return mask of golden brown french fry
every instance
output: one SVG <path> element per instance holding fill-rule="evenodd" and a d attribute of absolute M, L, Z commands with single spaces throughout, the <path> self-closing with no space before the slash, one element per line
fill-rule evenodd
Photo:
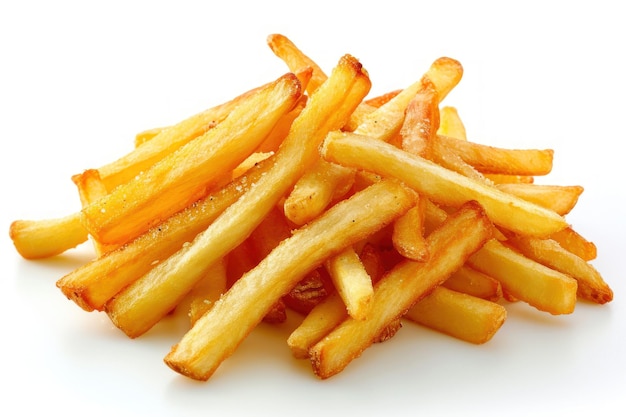
<path fill-rule="evenodd" d="M 406 183 L 418 192 L 434 202 L 448 206 L 457 207 L 470 200 L 476 200 L 483 206 L 493 222 L 510 230 L 529 235 L 545 236 L 568 227 L 565 219 L 557 213 L 498 190 L 485 184 L 448 170 L 423 158 L 404 151 L 384 142 L 364 136 L 343 132 L 332 132 L 325 140 L 321 151 L 324 158 L 336 163 L 374 172 L 384 177 L 394 177 Z"/>
<path fill-rule="evenodd" d="M 553 150 L 549 149 L 542 150 L 534 149 L 506 149 L 489 146 L 445 136 L 440 136 L 439 140 L 443 146 L 454 151 L 465 161 L 481 172 L 486 173 L 493 173 L 513 175 L 546 175 L 551 171 L 553 162 Z"/>
<path fill-rule="evenodd" d="M 429 256 L 425 238 L 424 237 L 424 220 L 425 200 L 417 195 L 417 204 L 394 222 L 392 237 L 392 241 L 395 249 L 404 257 L 417 261 L 424 261 Z"/>
<path fill-rule="evenodd" d="M 548 237 L 559 243 L 561 247 L 587 261 L 594 260 L 597 256 L 597 248 L 594 243 L 588 240 L 579 233 L 570 227 L 569 227 L 552 234 Z"/>
<path fill-rule="evenodd" d="M 315 306 L 321 302 L 330 294 L 334 292 L 334 287 L 326 269 L 322 266 L 317 268 L 310 272 L 299 282 L 291 290 L 288 294 L 283 297 L 283 301 L 287 307 L 303 315 L 307 315 Z"/>
<path fill-rule="evenodd" d="M 313 346 L 309 351 L 314 372 L 318 377 L 325 379 L 341 371 L 367 348 L 388 324 L 399 318 L 417 302 L 439 285 L 453 272 L 463 265 L 469 256 L 477 250 L 491 237 L 492 227 L 490 222 L 480 206 L 474 202 L 469 202 L 455 214 L 451 215 L 443 225 L 428 236 L 430 257 L 424 262 L 405 261 L 397 266 L 376 284 L 370 312 L 366 320 L 355 320 L 348 317 L 325 337 Z"/>
<path fill-rule="evenodd" d="M 222 362 L 231 355 L 244 338 L 258 323 L 271 305 L 284 295 L 308 272 L 321 263 L 329 256 L 355 243 L 381 228 L 410 207 L 412 203 L 412 193 L 395 182 L 385 181 L 374 185 L 331 208 L 316 220 L 294 234 L 280 245 L 252 270 L 237 281 L 215 306 L 204 315 L 170 352 L 165 359 L 166 364 L 178 372 L 195 379 L 207 380 Z"/>
<path fill-rule="evenodd" d="M 495 302 L 502 298 L 503 294 L 502 288 L 499 281 L 479 271 L 465 265 L 452 274 L 442 285 L 452 290 Z"/>
<path fill-rule="evenodd" d="M 525 302 L 541 311 L 545 311 L 555 315 L 572 313 L 575 309 L 577 290 L 577 281 L 571 277 L 541 264 L 520 254 L 494 239 L 485 244 L 483 248 L 471 257 L 468 261 L 468 265 L 500 281 L 504 294 L 509 294 L 516 299 Z"/>
<path fill-rule="evenodd" d="M 365 319 L 369 310 L 369 303 L 373 293 L 373 285 L 370 277 L 353 247 L 349 247 L 328 259 L 325 264 L 337 292 L 346 306 L 348 314 L 358 320 Z"/>
<path fill-rule="evenodd" d="M 447 136 L 461 140 L 467 140 L 467 136 L 465 127 L 460 117 L 456 108 L 451 106 L 444 106 L 440 108 L 440 121 L 437 133 L 439 135 Z"/>
<path fill-rule="evenodd" d="M 141 174 L 114 189 L 111 193 L 83 209 L 83 223 L 90 234 L 103 243 L 125 243 L 206 195 L 208 190 L 222 177 L 231 171 L 257 148 L 282 116 L 293 108 L 301 94 L 299 81 L 294 74 L 287 74 L 251 96 L 232 111 L 226 119 L 205 134 L 187 143 L 174 152 L 167 155 Z"/>
<path fill-rule="evenodd" d="M 540 239 L 522 236 L 514 236 L 509 238 L 509 242 L 525 256 L 551 268 L 561 272 L 576 279 L 578 283 L 578 296 L 586 300 L 601 304 L 609 302 L 613 299 L 613 292 L 609 286 L 603 279 L 599 272 L 590 264 L 576 255 L 564 249 L 555 241 L 551 239 Z"/>
<path fill-rule="evenodd" d="M 306 169 L 312 165 L 317 158 L 319 145 L 328 132 L 341 127 L 369 90 L 371 83 L 360 63 L 350 55 L 343 56 L 326 83 L 321 86 L 311 98 L 308 105 L 294 122 L 289 134 L 277 152 L 270 170 L 264 175 L 189 245 L 184 247 L 129 286 L 113 300 L 107 304 L 106 309 L 112 321 L 130 337 L 136 337 L 148 330 L 170 311 L 193 286 L 205 271 L 206 267 L 224 256 L 243 241 L 293 185 Z"/>
<path fill-rule="evenodd" d="M 87 311 L 102 310 L 105 303 L 120 291 L 181 248 L 187 242 L 191 242 L 196 235 L 207 227 L 222 212 L 233 203 L 259 178 L 266 172 L 271 165 L 270 161 L 266 161 L 222 189 L 210 195 L 165 221 L 124 246 L 86 264 L 74 270 L 59 280 L 56 285 L 70 299 Z"/>
<path fill-rule="evenodd" d="M 55 256 L 75 247 L 85 242 L 88 238 L 88 234 L 81 222 L 81 217 L 80 212 L 59 218 L 39 220 L 17 220 L 11 223 L 9 230 L 9 235 L 16 249 L 20 255 L 26 259 L 40 259 Z"/>
<path fill-rule="evenodd" d="M 501 190 L 550 209 L 562 215 L 568 214 L 574 207 L 583 191 L 583 187 L 579 186 L 570 186 L 515 183 L 499 184 L 496 187 Z"/>
<path fill-rule="evenodd" d="M 451 290 L 441 286 L 436 288 L 428 295 L 412 307 L 404 316 L 414 322 L 465 341 L 476 344 L 483 344 L 490 340 L 500 328 L 506 319 L 507 313 L 503 306 L 487 300 Z"/>

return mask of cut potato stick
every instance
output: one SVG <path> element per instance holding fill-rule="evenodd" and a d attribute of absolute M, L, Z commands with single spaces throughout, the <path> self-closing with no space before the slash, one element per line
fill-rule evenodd
<path fill-rule="evenodd" d="M 303 68 L 308 67 L 312 69 L 312 75 L 305 90 L 310 94 L 314 93 L 327 79 L 327 76 L 318 64 L 302 52 L 290 39 L 283 35 L 279 34 L 272 34 L 267 37 L 267 44 L 277 57 L 284 61 L 291 71 L 295 72 Z"/>
<path fill-rule="evenodd" d="M 570 227 L 569 227 L 552 234 L 548 237 L 559 243 L 561 247 L 587 261 L 595 260 L 597 256 L 597 248 L 594 243 L 586 239 L 576 231 Z"/>
<path fill-rule="evenodd" d="M 522 184 L 532 184 L 535 180 L 533 176 L 519 175 L 496 174 L 484 173 L 483 175 L 488 179 L 495 184 L 506 184 L 510 183 L 515 184 L 519 183 Z"/>
<path fill-rule="evenodd" d="M 516 299 L 523 301 L 536 308 L 554 315 L 572 313 L 575 309 L 577 290 L 577 282 L 574 278 L 552 269 L 526 257 L 495 240 L 491 240 L 485 244 L 483 248 L 471 257 L 468 261 L 468 265 L 500 281 L 504 293 L 509 294 Z"/>
<path fill-rule="evenodd" d="M 402 91 L 402 89 L 397 89 L 399 90 L 394 90 L 383 94 L 379 96 L 373 97 L 366 100 L 365 103 L 370 106 L 377 108 L 380 107 L 392 99 Z"/>
<path fill-rule="evenodd" d="M 508 184 L 498 184 L 497 188 L 501 190 L 550 209 L 562 215 L 568 214 L 574 207 L 583 191 L 583 187 L 579 186 L 543 185 L 535 184 L 510 183 Z"/>
<path fill-rule="evenodd" d="M 466 130 L 464 124 L 459 116 L 457 109 L 451 106 L 444 106 L 440 108 L 440 121 L 437 133 L 439 135 L 447 136 L 461 140 L 467 140 Z"/>
<path fill-rule="evenodd" d="M 493 222 L 510 230 L 533 236 L 546 236 L 567 227 L 565 219 L 557 213 L 503 192 L 478 181 L 463 176 L 415 155 L 410 154 L 389 144 L 369 137 L 347 133 L 333 132 L 326 139 L 322 148 L 322 157 L 335 163 L 371 171 L 386 177 L 394 177 L 406 183 L 418 192 L 437 203 L 457 207 L 470 200 L 476 200 L 483 206 Z"/>
<path fill-rule="evenodd" d="M 425 200 L 417 195 L 417 204 L 393 223 L 392 241 L 395 249 L 404 257 L 417 261 L 424 261 L 429 256 L 425 238 L 424 237 L 424 220 Z"/>
<path fill-rule="evenodd" d="M 165 359 L 166 364 L 178 372 L 195 379 L 206 380 L 211 376 L 224 359 L 230 356 L 241 342 L 258 323 L 271 305 L 288 292 L 305 274 L 324 261 L 327 257 L 356 242 L 386 225 L 412 205 L 412 194 L 395 182 L 385 181 L 374 185 L 331 208 L 309 225 L 295 233 L 280 245 L 252 270 L 234 284 L 231 288 L 193 327 L 170 352 Z"/>
<path fill-rule="evenodd" d="M 106 187 L 101 179 L 98 171 L 94 169 L 88 169 L 82 173 L 72 176 L 72 180 L 77 187 L 82 205 L 84 207 L 94 202 L 108 194 Z M 96 255 L 98 257 L 120 246 L 118 245 L 105 245 L 92 238 L 91 240 L 93 244 Z"/>
<path fill-rule="evenodd" d="M 204 274 L 206 267 L 224 256 L 246 238 L 293 185 L 306 169 L 311 166 L 318 157 L 318 147 L 328 132 L 341 127 L 369 90 L 370 82 L 360 63 L 347 54 L 341 60 L 325 84 L 318 89 L 307 106 L 293 124 L 289 134 L 275 155 L 271 169 L 263 176 L 240 198 L 220 215 L 216 220 L 189 245 L 180 250 L 128 287 L 107 305 L 106 309 L 113 323 L 131 337 L 136 337 L 148 330 L 170 311 Z"/>
<path fill-rule="evenodd" d="M 306 274 L 306 276 L 294 286 L 288 294 L 283 297 L 283 301 L 287 307 L 303 315 L 307 315 L 312 309 L 329 296 L 329 294 L 334 293 L 334 287 L 330 278 L 325 268 L 321 266 Z"/>
<path fill-rule="evenodd" d="M 476 344 L 483 344 L 490 340 L 500 328 L 506 319 L 507 313 L 503 306 L 491 301 L 454 291 L 444 287 L 437 287 L 428 295 L 412 307 L 404 316 L 414 322 L 465 341 Z"/>
<path fill-rule="evenodd" d="M 442 285 L 452 290 L 495 302 L 502 298 L 503 294 L 502 288 L 499 281 L 483 273 L 465 265 L 451 275 Z"/>
<path fill-rule="evenodd" d="M 332 257 L 325 262 L 326 267 L 337 291 L 345 305 L 347 311 L 350 316 L 358 320 L 366 319 L 369 308 L 369 303 L 373 293 L 373 286 L 371 278 L 365 269 L 353 247 L 348 247 L 338 254 Z"/>
<path fill-rule="evenodd" d="M 83 222 L 89 233 L 102 243 L 124 243 L 134 238 L 207 194 L 208 189 L 222 176 L 233 169 L 254 151 L 283 115 L 291 110 L 300 96 L 300 84 L 294 74 L 287 74 L 251 96 L 232 111 L 226 119 L 205 134 L 185 144 L 176 151 L 166 156 L 146 171 L 114 189 L 111 193 L 83 209 Z"/>
<path fill-rule="evenodd" d="M 229 206 L 233 203 L 268 170 L 271 161 L 266 161 L 222 189 L 210 195 L 173 216 L 126 245 L 86 264 L 76 269 L 59 280 L 56 284 L 66 296 L 87 311 L 102 310 L 105 303 L 120 291 L 181 248 L 186 242 L 190 242 Z"/>
<path fill-rule="evenodd" d="M 177 309 L 182 307 L 187 309 L 191 325 L 200 317 L 213 306 L 213 304 L 227 291 L 227 278 L 226 261 L 223 259 L 218 261 L 209 268 L 207 274 L 194 287 L 186 297 L 186 301 L 182 301 L 177 307 Z"/>
<path fill-rule="evenodd" d="M 169 127 L 157 127 L 155 128 L 147 129 L 140 132 L 135 135 L 135 147 L 138 147 L 147 142 L 153 139 L 162 132 Z M 209 128 L 218 123 L 215 122 L 210 124 L 209 123 Z"/>
<path fill-rule="evenodd" d="M 490 222 L 480 206 L 474 202 L 469 202 L 455 214 L 451 215 L 443 225 L 427 237 L 431 256 L 424 262 L 404 261 L 381 279 L 376 285 L 370 308 L 370 313 L 365 320 L 355 320 L 348 317 L 325 337 L 313 346 L 309 351 L 313 369 L 318 377 L 325 379 L 341 371 L 354 359 L 360 356 L 363 351 L 372 344 L 375 339 L 386 326 L 404 315 L 411 307 L 444 281 L 453 272 L 463 265 L 469 256 L 477 250 L 491 237 L 492 227 Z"/>
<path fill-rule="evenodd" d="M 553 163 L 553 150 L 549 149 L 544 150 L 530 149 L 506 149 L 489 146 L 445 136 L 440 136 L 439 139 L 443 146 L 454 151 L 465 161 L 481 172 L 486 173 L 492 173 L 512 175 L 546 175 L 551 171 Z"/>
<path fill-rule="evenodd" d="M 586 300 L 601 304 L 609 302 L 613 299 L 613 292 L 603 279 L 599 272 L 590 264 L 576 255 L 564 249 L 555 241 L 551 239 L 540 239 L 522 236 L 516 236 L 508 238 L 510 243 L 525 256 L 551 268 L 568 275 L 576 279 L 578 283 L 578 296 Z"/>
<path fill-rule="evenodd" d="M 433 148 L 433 140 L 436 136 L 439 125 L 439 108 L 438 93 L 435 84 L 425 75 L 421 81 L 421 85 L 418 91 L 411 101 L 407 106 L 405 118 L 400 132 L 402 149 L 410 153 L 421 156 L 427 159 L 432 159 Z M 354 133 L 363 133 L 358 131 Z"/>
<path fill-rule="evenodd" d="M 81 222 L 81 214 L 79 212 L 59 218 L 39 220 L 17 220 L 12 222 L 9 229 L 9 235 L 18 253 L 26 259 L 40 259 L 58 255 L 83 243 L 88 240 L 88 234 Z"/>

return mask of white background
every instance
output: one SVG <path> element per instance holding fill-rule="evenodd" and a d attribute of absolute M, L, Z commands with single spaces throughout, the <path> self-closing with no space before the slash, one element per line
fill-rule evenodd
<path fill-rule="evenodd" d="M 554 2 L 338 1 L 172 2 L 146 1 L 74 2 L 61 0 L 0 3 L 0 44 L 1 224 L 5 231 L 1 243 L 0 316 L 2 320 L 0 408 L 22 415 L 42 410 L 60 415 L 177 415 L 364 415 L 563 415 L 584 411 L 599 415 L 617 415 L 626 410 L 626 286 L 623 275 L 625 223 L 623 128 L 626 92 L 623 38 L 626 32 L 619 2 Z M 307 363 L 292 359 L 283 341 L 294 322 L 282 327 L 260 326 L 207 383 L 197 383 L 176 375 L 161 360 L 185 329 L 169 320 L 137 340 L 129 340 L 101 314 L 83 312 L 55 289 L 56 280 L 91 257 L 88 246 L 47 261 L 29 262 L 18 257 L 7 235 L 11 220 L 62 216 L 80 207 L 70 175 L 110 162 L 131 149 L 135 132 L 173 123 L 287 72 L 265 44 L 266 35 L 277 32 L 288 36 L 329 72 L 342 54 L 349 53 L 361 59 L 373 81 L 372 95 L 403 87 L 417 80 L 435 58 L 446 55 L 463 62 L 465 77 L 444 103 L 458 108 L 471 140 L 503 147 L 555 149 L 554 171 L 539 182 L 582 185 L 586 189 L 568 221 L 599 248 L 595 265 L 615 291 L 615 301 L 602 307 L 581 302 L 571 316 L 551 317 L 520 303 L 510 307 L 507 321 L 491 342 L 478 347 L 408 324 L 391 341 L 372 347 L 340 374 L 326 381 L 316 380 Z"/>

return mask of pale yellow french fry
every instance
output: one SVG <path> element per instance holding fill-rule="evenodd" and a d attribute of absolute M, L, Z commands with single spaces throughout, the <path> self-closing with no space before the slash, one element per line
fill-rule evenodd
<path fill-rule="evenodd" d="M 155 128 L 147 129 L 140 132 L 135 135 L 135 147 L 138 147 L 154 138 L 158 135 L 163 131 L 169 127 L 157 127 Z"/>
<path fill-rule="evenodd" d="M 367 315 L 369 310 L 369 303 L 373 293 L 373 286 L 371 278 L 365 269 L 353 247 L 348 247 L 338 254 L 333 256 L 326 261 L 325 265 L 333 282 L 337 292 L 345 304 L 348 314 L 358 320 L 364 319 Z"/>
<path fill-rule="evenodd" d="M 408 310 L 404 317 L 422 325 L 465 341 L 476 344 L 483 344 L 489 342 L 505 321 L 507 314 L 506 309 L 501 305 L 487 300 L 451 290 L 447 288 L 440 286 Z"/>
<path fill-rule="evenodd" d="M 502 287 L 499 281 L 483 273 L 465 265 L 450 276 L 442 285 L 449 289 L 491 301 L 497 301 L 501 299 L 503 295 Z"/>
<path fill-rule="evenodd" d="M 458 113 L 457 109 L 452 106 L 444 106 L 440 108 L 440 122 L 437 134 L 451 137 L 462 140 L 467 140 L 467 135 L 465 126 Z"/>
<path fill-rule="evenodd" d="M 203 275 L 207 267 L 243 242 L 265 216 L 288 191 L 302 174 L 319 157 L 317 153 L 320 144 L 328 132 L 341 127 L 369 90 L 371 83 L 360 63 L 347 54 L 340 61 L 326 83 L 321 86 L 311 98 L 307 106 L 293 123 L 289 134 L 277 152 L 269 171 L 264 175 L 189 245 L 185 246 L 128 287 L 107 305 L 106 309 L 113 323 L 131 337 L 136 337 L 148 330 L 170 311 Z"/>
<path fill-rule="evenodd" d="M 81 222 L 81 214 L 78 212 L 60 218 L 37 220 L 17 220 L 12 222 L 9 229 L 9 235 L 18 253 L 26 259 L 41 259 L 58 255 L 83 243 L 88 240 L 88 234 Z"/>
<path fill-rule="evenodd" d="M 495 240 L 491 240 L 485 244 L 483 248 L 471 257 L 468 261 L 468 265 L 497 279 L 501 282 L 503 291 L 517 299 L 525 302 L 541 311 L 545 311 L 555 315 L 572 313 L 575 308 L 577 296 L 577 281 L 572 277 L 547 267 L 533 260 L 528 258 Z"/>
<path fill-rule="evenodd" d="M 540 263 L 570 276 L 576 279 L 578 283 L 578 296 L 586 300 L 601 304 L 609 302 L 613 299 L 613 292 L 609 286 L 604 280 L 599 272 L 590 264 L 578 256 L 564 249 L 555 241 L 551 239 L 540 239 L 522 236 L 514 236 L 509 239 L 509 242 L 524 255 Z"/>
<path fill-rule="evenodd" d="M 169 154 L 141 174 L 112 190 L 110 194 L 83 208 L 83 223 L 90 234 L 100 242 L 122 244 L 134 238 L 205 195 L 217 181 L 230 172 L 254 151 L 284 114 L 290 111 L 300 97 L 300 84 L 295 75 L 289 73 L 252 95 L 238 106 L 216 127 L 182 146 L 175 152 Z"/>
<path fill-rule="evenodd" d="M 440 135 L 439 140 L 443 146 L 458 154 L 462 159 L 479 171 L 485 173 L 492 173 L 512 175 L 546 175 L 551 171 L 553 163 L 553 157 L 554 151 L 550 149 L 507 149 L 484 145 L 468 141 Z"/>
<path fill-rule="evenodd" d="M 306 227 L 298 231 L 280 245 L 252 270 L 236 282 L 231 288 L 193 327 L 170 352 L 165 358 L 166 364 L 178 372 L 195 379 L 207 380 L 225 359 L 230 356 L 272 305 L 290 290 L 305 274 L 324 261 L 327 257 L 360 240 L 379 229 L 409 208 L 412 203 L 412 194 L 395 182 L 385 181 L 374 185 L 350 198 L 339 203 Z"/>
<path fill-rule="evenodd" d="M 267 39 L 268 45 L 275 55 L 285 62 L 291 71 L 295 72 L 303 68 L 308 67 L 312 69 L 312 76 L 305 90 L 310 94 L 314 93 L 327 79 L 327 76 L 318 64 L 302 52 L 290 39 L 283 35 L 279 34 L 270 34 Z"/>
<path fill-rule="evenodd" d="M 493 222 L 507 229 L 528 235 L 545 236 L 563 229 L 568 225 L 563 217 L 552 211 L 496 189 L 481 182 L 468 178 L 415 155 L 410 154 L 387 143 L 365 136 L 342 132 L 332 132 L 325 140 L 321 151 L 324 158 L 332 162 L 374 172 L 384 177 L 394 177 L 406 183 L 418 192 L 434 202 L 448 206 L 457 207 L 470 200 L 476 200 L 483 206 Z"/>
<path fill-rule="evenodd" d="M 78 188 L 80 198 L 82 206 L 84 207 L 94 202 L 108 194 L 106 187 L 101 179 L 98 171 L 93 169 L 87 169 L 83 173 L 72 176 L 72 180 Z M 92 238 L 91 240 L 93 244 L 96 256 L 98 257 L 119 247 L 119 245 L 109 245 L 103 244 Z"/>
<path fill-rule="evenodd" d="M 568 186 L 535 184 L 513 183 L 507 184 L 498 184 L 497 188 L 501 190 L 550 209 L 562 215 L 566 215 L 574 208 L 577 203 L 579 198 L 583 191 L 583 187 L 579 186 Z"/>
<path fill-rule="evenodd" d="M 491 223 L 478 204 L 471 202 L 454 214 L 439 228 L 428 236 L 430 257 L 424 262 L 404 261 L 383 277 L 375 286 L 374 295 L 371 302 L 370 313 L 365 320 L 358 320 L 348 317 L 309 350 L 312 366 L 316 375 L 323 379 L 331 377 L 341 371 L 354 359 L 360 356 L 365 349 L 370 346 L 386 326 L 404 315 L 411 307 L 443 282 L 453 272 L 463 265 L 469 256 L 477 250 L 491 237 L 492 229 Z"/>

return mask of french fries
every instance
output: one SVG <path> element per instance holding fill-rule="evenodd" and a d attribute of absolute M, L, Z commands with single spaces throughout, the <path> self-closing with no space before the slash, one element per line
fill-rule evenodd
<path fill-rule="evenodd" d="M 533 179 L 550 174 L 555 151 L 548 149 L 504 149 L 473 142 L 455 106 L 440 104 L 460 82 L 464 67 L 451 57 L 438 58 L 413 84 L 367 99 L 372 82 L 359 60 L 346 53 L 328 74 L 288 38 L 277 33 L 266 38 L 270 48 L 289 68 L 289 73 L 171 126 L 147 129 L 135 135 L 135 149 L 117 160 L 72 176 L 82 204 L 73 214 L 50 220 L 15 220 L 8 230 L 17 252 L 28 260 L 56 256 L 90 239 L 94 242 L 94 259 L 57 280 L 60 292 L 86 311 L 105 311 L 112 323 L 130 338 L 138 338 L 170 314 L 187 314 L 189 328 L 165 356 L 164 363 L 178 373 L 202 381 L 209 379 L 261 320 L 273 326 L 294 312 L 300 321 L 285 340 L 294 357 L 309 360 L 314 374 L 325 380 L 343 370 L 369 346 L 393 338 L 407 320 L 471 343 L 482 344 L 492 339 L 508 317 L 505 301 L 519 301 L 552 315 L 572 314 L 579 299 L 602 305 L 613 300 L 613 290 L 591 263 L 598 248 L 569 225 L 565 218 L 575 207 L 584 189 L 577 185 L 538 185 Z"/>

